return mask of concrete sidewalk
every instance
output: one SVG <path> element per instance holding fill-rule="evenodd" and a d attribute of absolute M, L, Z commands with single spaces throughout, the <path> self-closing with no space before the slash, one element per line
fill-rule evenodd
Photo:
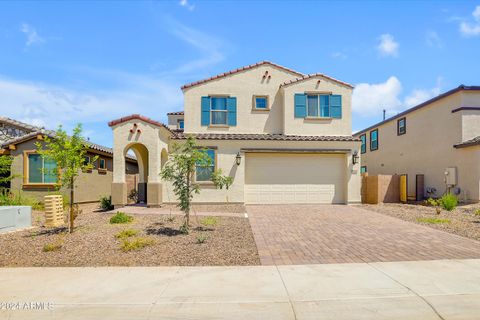
<path fill-rule="evenodd" d="M 0 268 L 0 319 L 126 319 L 130 320 L 153 319 L 367 319 L 480 319 L 480 260 L 438 260 L 430 261 L 312 265 L 232 267 L 128 267 L 84 268 Z M 52 303 L 52 310 L 5 310 L 5 303 L 27 302 Z"/>

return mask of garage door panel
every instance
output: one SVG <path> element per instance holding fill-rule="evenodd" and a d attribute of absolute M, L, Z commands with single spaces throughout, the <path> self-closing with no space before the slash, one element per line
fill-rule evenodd
<path fill-rule="evenodd" d="M 275 154 L 246 154 L 245 203 L 344 203 L 344 198 L 345 155 L 325 155 Z"/>

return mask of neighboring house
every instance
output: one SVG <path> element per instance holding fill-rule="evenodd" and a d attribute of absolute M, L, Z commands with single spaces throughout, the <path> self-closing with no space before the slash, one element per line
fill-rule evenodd
<path fill-rule="evenodd" d="M 11 172 L 15 177 L 10 183 L 10 189 L 14 192 L 21 190 L 25 195 L 41 199 L 46 195 L 56 191 L 57 176 L 51 174 L 51 170 L 43 170 L 57 167 L 54 162 L 42 158 L 37 152 L 36 142 L 42 142 L 44 136 L 53 136 L 54 132 L 5 117 L 0 116 L 0 154 L 13 156 Z M 96 202 L 102 196 L 111 194 L 111 186 L 113 174 L 113 154 L 112 149 L 89 142 L 89 150 L 85 161 L 89 161 L 95 156 L 99 157 L 97 161 L 93 163 L 94 169 L 87 172 L 82 172 L 78 178 L 75 188 L 75 203 Z M 139 172 L 135 158 L 127 156 L 126 174 L 133 175 Z"/>
<path fill-rule="evenodd" d="M 409 199 L 421 200 L 425 196 L 441 196 L 448 189 L 459 194 L 461 200 L 480 201 L 480 87 L 462 85 L 447 92 L 383 121 L 358 132 L 354 136 L 362 140 L 361 155 L 361 170 L 371 175 L 384 174 L 407 174 Z M 425 187 L 421 189 L 422 179 Z"/>
<path fill-rule="evenodd" d="M 194 196 L 194 201 L 201 203 L 226 203 L 226 192 L 215 188 L 210 180 L 212 171 L 219 169 L 235 179 L 228 192 L 228 202 L 236 204 L 288 203 L 336 203 L 343 204 L 360 202 L 360 168 L 353 154 L 360 151 L 360 140 L 351 135 L 351 85 L 322 74 L 303 74 L 270 62 L 261 62 L 183 86 L 184 102 L 184 111 L 168 113 L 168 126 L 140 115 L 133 115 L 109 122 L 114 134 L 114 178 L 112 192 L 114 205 L 121 206 L 126 203 L 126 189 L 124 169 L 125 156 L 130 149 L 134 151 L 139 162 L 141 190 L 145 190 L 147 205 L 154 206 L 176 201 L 170 185 L 161 180 L 159 173 L 167 158 L 172 142 L 182 142 L 188 134 L 194 136 L 200 146 L 206 147 L 213 166 L 206 168 L 199 167 L 194 178 L 203 185 L 201 193 Z"/>

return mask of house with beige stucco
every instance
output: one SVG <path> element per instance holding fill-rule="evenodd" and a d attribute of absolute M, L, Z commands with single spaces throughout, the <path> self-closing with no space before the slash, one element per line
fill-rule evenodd
<path fill-rule="evenodd" d="M 215 204 L 227 202 L 225 190 L 217 190 L 211 182 L 211 173 L 220 168 L 224 174 L 233 177 L 233 183 L 228 192 L 228 203 L 233 204 L 313 203 L 344 204 L 360 202 L 360 167 L 358 163 L 360 140 L 351 135 L 351 100 L 353 87 L 349 84 L 320 73 L 304 74 L 273 63 L 264 61 L 182 86 L 185 110 L 168 113 L 168 123 L 164 124 L 140 115 L 132 115 L 109 122 L 113 131 L 114 171 L 112 188 L 113 204 L 120 207 L 126 204 L 127 192 L 124 169 L 125 157 L 131 149 L 139 161 L 139 197 L 151 207 L 177 202 L 169 184 L 161 180 L 159 173 L 167 160 L 173 143 L 181 143 L 190 134 L 212 159 L 211 167 L 198 167 L 194 179 L 202 185 L 202 192 L 194 197 L 194 203 Z"/>
<path fill-rule="evenodd" d="M 44 136 L 53 137 L 55 132 L 0 115 L 0 156 L 11 156 L 13 161 L 9 172 L 14 178 L 0 187 L 8 189 L 12 192 L 21 192 L 23 195 L 43 201 L 43 197 L 50 194 L 60 192 L 69 197 L 69 193 L 58 190 L 57 176 L 51 172 L 56 166 L 53 160 L 44 159 L 37 152 L 37 143 L 44 144 Z M 92 163 L 94 169 L 80 173 L 75 185 L 74 203 L 80 203 L 98 202 L 101 196 L 110 196 L 113 176 L 113 149 L 88 141 L 88 150 L 85 160 Z M 129 190 L 136 188 L 136 183 L 138 168 L 136 159 L 130 155 L 126 156 L 125 172 Z M 98 157 L 97 161 L 93 162 L 94 157 Z"/>
<path fill-rule="evenodd" d="M 448 192 L 452 192 L 458 195 L 461 200 L 478 202 L 480 198 L 480 86 L 460 86 L 422 103 L 383 121 L 357 132 L 354 136 L 361 139 L 361 171 L 366 172 L 370 175 L 387 174 L 407 175 L 407 192 L 409 200 L 420 200 L 426 197 L 439 197 Z"/>

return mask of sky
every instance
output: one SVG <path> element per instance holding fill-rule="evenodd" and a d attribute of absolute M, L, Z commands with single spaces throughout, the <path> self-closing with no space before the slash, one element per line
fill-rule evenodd
<path fill-rule="evenodd" d="M 166 121 L 166 112 L 183 110 L 181 85 L 264 60 L 268 60 L 304 73 L 323 73 L 354 85 L 352 130 L 357 131 L 382 120 L 383 108 L 391 116 L 461 84 L 480 85 L 480 1 L 375 1 L 371 2 L 359 1 L 209 1 L 181 0 L 160 2 L 150 1 L 0 2 L 0 114 L 51 129 L 61 124 L 69 131 L 78 123 L 83 123 L 85 136 L 92 141 L 108 146 L 112 146 L 112 133 L 106 122 L 133 113 L 139 113 L 160 121 Z"/>

